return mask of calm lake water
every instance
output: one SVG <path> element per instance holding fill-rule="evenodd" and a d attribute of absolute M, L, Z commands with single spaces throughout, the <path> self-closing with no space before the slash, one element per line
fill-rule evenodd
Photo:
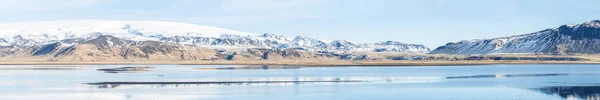
<path fill-rule="evenodd" d="M 52 65 L 0 65 L 0 100 L 22 99 L 27 100 L 176 100 L 565 100 L 595 100 L 600 98 L 600 65 L 496 65 L 474 66 L 443 66 L 421 67 L 330 67 L 287 69 L 259 69 L 236 70 L 213 70 L 209 68 L 237 67 L 229 65 L 150 65 L 155 68 L 135 72 L 107 71 L 98 71 L 98 69 L 145 66 L 143 65 L 66 65 L 62 66 Z"/>

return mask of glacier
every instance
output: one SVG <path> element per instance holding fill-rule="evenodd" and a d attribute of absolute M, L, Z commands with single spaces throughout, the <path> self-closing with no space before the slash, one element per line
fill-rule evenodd
<path fill-rule="evenodd" d="M 4 23 L 0 24 L 0 46 L 9 47 L 21 47 L 43 45 L 59 42 L 63 44 L 75 44 L 96 38 L 100 36 L 113 36 L 117 38 L 134 41 L 155 41 L 179 44 L 189 46 L 194 46 L 214 48 L 236 49 L 253 48 L 286 49 L 301 49 L 310 51 L 327 52 L 399 52 L 426 53 L 430 51 L 429 48 L 419 44 L 410 44 L 394 41 L 385 41 L 374 43 L 365 43 L 342 40 L 330 40 L 316 39 L 303 36 L 290 37 L 267 33 L 261 34 L 257 34 L 225 29 L 215 27 L 173 22 L 159 21 L 127 21 L 105 20 L 63 20 L 59 21 L 46 21 L 32 22 Z"/>

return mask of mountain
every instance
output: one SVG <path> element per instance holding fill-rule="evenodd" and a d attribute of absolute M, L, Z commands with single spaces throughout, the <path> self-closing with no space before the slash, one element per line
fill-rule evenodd
<path fill-rule="evenodd" d="M 29 22 L 0 24 L 0 59 L 6 60 L 21 59 L 39 59 L 53 61 L 144 61 L 152 60 L 159 61 L 184 60 L 270 60 L 303 59 L 323 60 L 328 59 L 344 59 L 360 57 L 364 54 L 380 52 L 409 53 L 425 53 L 431 51 L 427 47 L 417 44 L 410 44 L 394 41 L 386 41 L 374 43 L 365 43 L 342 40 L 323 40 L 302 36 L 290 37 L 268 33 L 258 34 L 229 30 L 213 27 L 171 22 L 151 21 L 117 21 L 95 20 L 72 20 L 66 21 Z"/>
<path fill-rule="evenodd" d="M 441 46 L 430 52 L 432 54 L 487 54 L 510 53 L 546 54 L 556 54 L 560 55 L 567 54 L 595 54 L 600 53 L 600 20 L 593 20 L 580 24 L 575 24 L 563 25 L 556 28 L 552 28 L 528 34 L 488 39 L 483 39 L 471 40 L 449 43 L 443 46 Z"/>
<path fill-rule="evenodd" d="M 213 27 L 171 22 L 153 21 L 121 21 L 99 20 L 69 20 L 63 21 L 29 22 L 0 24 L 0 46 L 31 46 L 47 44 L 58 42 L 76 43 L 71 40 L 78 40 L 80 41 L 93 39 L 102 36 L 111 36 L 132 41 L 156 41 L 168 43 L 172 43 L 190 46 L 221 48 L 261 48 L 278 49 L 299 48 L 306 49 L 310 51 L 331 52 L 351 52 L 355 51 L 376 52 L 407 52 L 424 53 L 429 51 L 429 49 L 421 45 L 401 43 L 397 45 L 380 45 L 373 43 L 362 43 L 339 40 L 329 41 L 300 36 L 294 38 L 290 38 L 285 36 L 267 33 L 263 34 L 256 34 L 230 30 Z"/>
<path fill-rule="evenodd" d="M 196 60 L 216 58 L 213 51 L 209 49 L 198 48 L 182 46 L 183 45 L 165 43 L 154 41 L 135 41 L 127 40 L 111 36 L 100 36 L 96 38 L 77 42 L 77 44 L 72 44 L 61 42 L 57 42 L 49 44 L 17 48 L 10 48 L 0 49 L 0 52 L 4 52 L 4 54 L 0 54 L 0 57 L 11 58 L 40 58 L 52 61 L 115 61 L 128 60 L 132 61 L 145 60 Z"/>
<path fill-rule="evenodd" d="M 160 38 L 181 36 L 188 37 L 196 37 L 217 38 L 223 35 L 240 35 L 238 36 L 254 35 L 254 34 L 230 30 L 212 27 L 189 24 L 169 22 L 151 21 L 118 21 L 96 20 L 69 20 L 67 21 L 57 21 L 35 22 L 12 23 L 0 24 L 0 37 L 7 42 L 2 45 L 25 45 L 29 46 L 34 45 L 50 43 L 67 39 L 88 39 L 95 38 L 102 35 L 109 35 L 124 39 L 136 41 L 158 41 Z"/>

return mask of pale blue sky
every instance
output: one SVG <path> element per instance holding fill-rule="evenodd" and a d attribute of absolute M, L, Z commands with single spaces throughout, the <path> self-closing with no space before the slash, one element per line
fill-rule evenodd
<path fill-rule="evenodd" d="M 392 40 L 410 43 L 424 44 L 432 49 L 445 43 L 471 39 L 489 38 L 529 33 L 548 28 L 556 27 L 563 24 L 578 24 L 589 20 L 600 19 L 600 9 L 598 0 L 0 0 L 0 23 L 36 21 L 93 19 L 108 20 L 154 20 L 190 23 L 255 33 L 272 33 L 290 36 L 304 35 L 324 39 L 341 39 L 365 42 L 373 42 L 387 40 Z"/>

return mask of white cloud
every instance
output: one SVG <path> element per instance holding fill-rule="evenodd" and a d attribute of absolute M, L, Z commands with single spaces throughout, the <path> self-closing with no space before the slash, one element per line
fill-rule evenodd
<path fill-rule="evenodd" d="M 64 9 L 81 7 L 99 4 L 99 3 L 108 1 L 110 0 L 0 0 L 0 12 L 19 12 L 38 11 L 53 10 L 60 9 Z"/>
<path fill-rule="evenodd" d="M 244 13 L 269 12 L 288 10 L 312 4 L 315 4 L 320 3 L 325 1 L 327 0 L 226 0 L 221 6 L 222 9 L 226 11 L 231 11 Z"/>

